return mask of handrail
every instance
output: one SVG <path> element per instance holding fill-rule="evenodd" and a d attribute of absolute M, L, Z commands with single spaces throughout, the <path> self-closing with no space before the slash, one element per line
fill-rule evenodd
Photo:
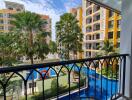
<path fill-rule="evenodd" d="M 40 68 L 43 68 L 52 66 L 56 66 L 69 64 L 78 63 L 82 63 L 88 61 L 98 60 L 111 58 L 125 56 L 129 56 L 129 54 L 121 54 L 117 55 L 106 56 L 91 58 L 83 59 L 73 60 L 63 61 L 51 62 L 39 64 L 27 65 L 22 65 L 11 67 L 0 68 L 0 75 L 2 73 L 6 73 L 19 71 L 28 70 Z"/>

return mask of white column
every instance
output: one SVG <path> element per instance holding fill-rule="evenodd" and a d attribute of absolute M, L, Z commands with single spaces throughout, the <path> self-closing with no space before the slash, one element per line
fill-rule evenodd
<path fill-rule="evenodd" d="M 121 44 L 120 53 L 122 54 L 126 53 L 124 54 L 129 54 L 130 56 L 131 57 L 127 57 L 126 64 L 126 72 L 125 79 L 126 77 L 125 86 L 125 96 L 132 97 L 132 0 L 121 0 L 123 1 L 122 6 L 122 12 L 121 10 L 122 14 L 122 18 L 121 29 L 121 39 L 120 37 L 121 42 L 120 40 Z"/>

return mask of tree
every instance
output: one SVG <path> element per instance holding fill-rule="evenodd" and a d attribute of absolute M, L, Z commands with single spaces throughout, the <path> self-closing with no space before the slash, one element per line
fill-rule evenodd
<path fill-rule="evenodd" d="M 8 33 L 0 33 L 0 66 L 2 67 L 7 66 L 11 66 L 15 63 L 18 62 L 17 57 L 18 53 L 18 49 L 16 44 L 15 41 L 17 41 L 18 37 L 18 35 L 14 35 L 14 33 L 10 32 Z"/>
<path fill-rule="evenodd" d="M 57 46 L 55 42 L 54 41 L 50 41 L 49 48 L 50 48 L 50 52 L 53 54 L 57 52 Z"/>
<path fill-rule="evenodd" d="M 107 56 L 119 54 L 119 52 L 117 48 L 114 48 L 114 44 L 113 46 L 112 44 L 109 40 L 105 40 L 102 47 L 98 47 L 100 48 L 100 52 L 95 55 L 98 56 L 98 57 L 103 55 Z M 114 72 L 118 71 L 117 68 L 118 65 L 116 60 L 114 59 L 113 63 L 112 64 L 112 71 Z M 109 59 L 106 59 L 104 62 L 103 66 L 105 67 L 109 66 L 107 64 L 107 62 L 110 62 Z"/>
<path fill-rule="evenodd" d="M 103 44 L 103 46 L 101 46 L 97 47 L 101 50 L 100 51 L 97 55 L 107 55 L 105 56 L 117 54 L 119 53 L 117 49 L 113 47 L 115 46 L 113 45 L 112 44 L 109 40 L 105 40 Z"/>
<path fill-rule="evenodd" d="M 62 43 L 62 45 L 65 51 L 64 50 L 65 57 L 66 59 L 70 59 L 70 53 L 73 52 L 74 56 L 75 54 L 76 56 L 77 52 L 81 52 L 82 50 L 82 46 L 81 42 L 83 41 L 83 35 L 81 31 L 81 29 L 78 24 L 78 22 L 75 16 L 70 13 L 66 13 L 64 14 L 60 17 L 60 21 L 56 23 L 56 27 L 57 39 L 59 43 Z"/>
<path fill-rule="evenodd" d="M 16 46 L 16 41 L 18 41 L 18 35 L 16 35 L 12 32 L 7 32 L 9 33 L 0 33 L 0 67 L 12 66 L 16 63 L 19 62 L 17 58 L 18 54 L 19 56 L 18 50 L 19 52 L 17 45 Z M 14 86 L 15 83 L 16 85 L 16 80 L 14 81 L 9 80 L 7 85 L 6 88 L 6 92 L 10 93 L 14 93 L 12 92 L 15 91 L 13 86 Z M 9 77 L 8 75 L 11 73 L 3 73 L 5 74 L 0 74 L 0 79 L 3 83 L 4 84 L 5 84 Z M 3 89 L 1 88 L 3 88 L 0 84 L 0 93 L 1 91 L 0 95 L 3 95 Z M 15 89 L 17 90 L 17 86 Z"/>
<path fill-rule="evenodd" d="M 15 19 L 11 22 L 14 26 L 13 32 L 14 31 L 14 29 L 17 34 L 21 34 L 20 38 L 19 36 L 19 41 L 18 43 L 22 56 L 27 56 L 30 60 L 31 64 L 34 64 L 33 57 L 36 56 L 42 59 L 46 58 L 45 57 L 49 52 L 48 43 L 47 45 L 46 38 L 49 34 L 50 33 L 46 32 L 45 31 L 43 28 L 44 25 L 48 23 L 44 20 L 42 20 L 40 16 L 34 13 L 28 12 L 20 12 L 22 13 L 18 13 L 13 16 L 14 18 Z M 34 95 L 34 87 L 32 84 L 32 92 Z M 33 78 L 34 76 L 32 75 L 32 81 L 34 84 L 34 78 Z"/>

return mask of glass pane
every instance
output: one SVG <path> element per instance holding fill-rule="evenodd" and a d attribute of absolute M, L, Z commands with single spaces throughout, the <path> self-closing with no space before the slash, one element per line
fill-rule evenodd
<path fill-rule="evenodd" d="M 122 0 L 90 0 L 93 1 L 97 1 L 108 6 L 120 11 L 121 11 L 121 6 Z"/>

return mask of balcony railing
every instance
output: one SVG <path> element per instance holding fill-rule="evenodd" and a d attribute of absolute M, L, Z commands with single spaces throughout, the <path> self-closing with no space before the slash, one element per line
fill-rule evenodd
<path fill-rule="evenodd" d="M 110 99 L 113 100 L 118 98 L 123 95 L 124 95 L 125 83 L 125 78 L 126 60 L 127 54 L 119 54 L 121 55 L 107 56 L 95 58 L 90 58 L 77 60 L 73 60 L 56 62 L 47 63 L 30 65 L 22 65 L 14 67 L 1 68 L 0 71 L 0 77 L 1 75 L 0 82 L 0 93 L 1 93 L 0 97 L 4 100 L 9 100 L 10 95 L 19 90 L 19 98 L 23 96 L 25 100 L 28 100 L 29 97 L 33 96 L 33 94 L 29 93 L 31 87 L 34 87 L 35 89 L 31 88 L 33 89 L 35 93 L 35 94 L 41 94 L 41 96 L 39 95 L 37 100 L 43 100 L 51 98 L 62 100 L 68 100 L 72 99 L 73 100 L 77 100 L 83 98 L 83 99 L 87 98 L 91 98 L 97 100 L 106 100 Z M 12 84 L 11 80 L 12 81 L 17 80 L 18 80 L 18 76 L 21 81 L 20 89 L 13 89 L 17 87 L 17 81 L 16 82 Z M 52 90 L 50 91 L 46 91 L 46 89 L 49 85 L 49 84 L 53 87 L 52 85 L 56 85 L 55 92 L 55 93 L 52 92 L 54 88 L 49 88 Z M 38 82 L 41 81 L 41 88 L 36 89 L 37 86 L 37 82 Z M 14 85 L 14 87 L 12 87 L 12 92 L 9 93 L 9 85 Z M 51 82 L 52 79 L 56 79 L 56 84 Z M 62 85 L 66 84 L 67 88 L 62 86 Z M 29 87 L 28 89 L 28 85 L 31 80 L 31 82 Z M 40 87 L 40 84 L 38 84 L 38 87 Z M 2 76 L 4 76 L 3 80 Z M 33 85 L 31 84 L 33 81 Z M 37 93 L 35 91 L 37 89 Z M 49 96 L 46 95 L 51 95 Z M 14 97 L 13 95 L 12 98 Z"/>

